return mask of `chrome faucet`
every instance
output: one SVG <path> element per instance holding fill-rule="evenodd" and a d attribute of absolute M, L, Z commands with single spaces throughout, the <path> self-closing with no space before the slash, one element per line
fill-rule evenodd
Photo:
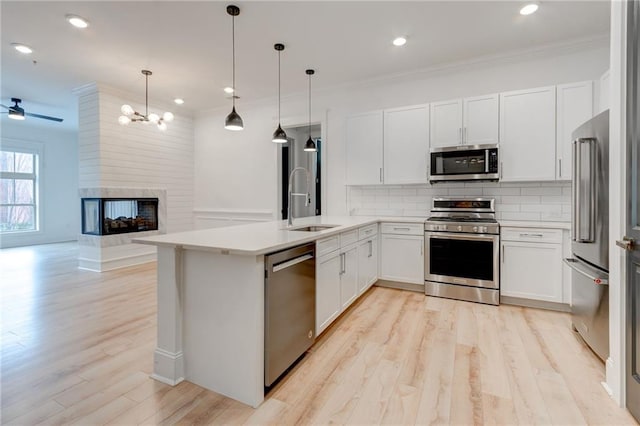
<path fill-rule="evenodd" d="M 292 211 L 292 196 L 305 196 L 305 206 L 308 206 L 310 202 L 310 195 L 309 191 L 310 183 L 310 175 L 307 169 L 300 167 L 295 167 L 291 172 L 289 177 L 288 188 L 288 225 L 290 228 L 293 224 Z M 293 193 L 293 178 L 296 171 L 304 171 L 306 174 L 306 193 Z"/>

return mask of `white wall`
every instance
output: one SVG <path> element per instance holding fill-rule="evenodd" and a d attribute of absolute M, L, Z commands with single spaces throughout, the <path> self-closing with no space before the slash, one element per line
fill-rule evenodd
<path fill-rule="evenodd" d="M 56 123 L 44 124 L 29 123 L 30 119 L 19 122 L 7 119 L 5 115 L 2 119 L 1 145 L 6 146 L 10 144 L 19 146 L 25 143 L 41 145 L 42 149 L 40 185 L 41 220 L 39 232 L 34 232 L 15 234 L 6 234 L 0 237 L 0 248 L 49 243 L 75 240 L 80 230 L 80 206 L 77 198 L 78 188 L 78 132 L 56 128 Z"/>
<path fill-rule="evenodd" d="M 345 183 L 344 123 L 347 116 L 359 112 L 497 92 L 599 78 L 609 65 L 609 52 L 608 39 L 587 44 L 558 47 L 544 51 L 525 52 L 516 56 L 498 58 L 411 74 L 340 88 L 313 93 L 312 122 L 322 122 L 326 158 L 324 171 L 326 190 L 325 214 L 347 214 L 348 193 Z M 224 209 L 230 211 L 239 210 L 249 215 L 252 211 L 272 213 L 274 218 L 277 211 L 277 147 L 269 140 L 277 122 L 277 107 L 274 99 L 248 105 L 240 101 L 237 108 L 245 123 L 245 130 L 238 132 L 224 131 L 223 122 L 229 108 L 207 111 L 198 115 L 195 120 L 195 205 L 200 209 Z M 283 98 L 283 126 L 304 123 L 307 109 L 307 93 Z M 322 80 L 321 68 L 315 79 Z"/>

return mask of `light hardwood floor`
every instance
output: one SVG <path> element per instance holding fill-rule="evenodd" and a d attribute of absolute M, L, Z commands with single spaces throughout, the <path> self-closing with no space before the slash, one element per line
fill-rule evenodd
<path fill-rule="evenodd" d="M 73 243 L 0 250 L 2 328 L 1 421 L 7 424 L 287 424 L 540 424 L 636 424 L 626 410 L 617 407 L 599 384 L 604 378 L 604 367 L 571 330 L 568 314 L 508 306 L 496 307 L 428 297 L 417 293 L 374 287 L 324 334 L 300 363 L 275 387 L 257 410 L 185 381 L 174 388 L 149 379 L 156 336 L 155 263 L 100 274 L 77 269 L 77 246 Z"/>

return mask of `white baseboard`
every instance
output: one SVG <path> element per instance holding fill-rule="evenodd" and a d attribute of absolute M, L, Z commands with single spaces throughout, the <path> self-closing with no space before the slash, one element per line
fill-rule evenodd
<path fill-rule="evenodd" d="M 104 260 L 98 260 L 85 258 L 81 257 L 78 259 L 79 263 L 78 268 L 98 272 L 102 272 L 119 269 L 142 264 L 157 261 L 157 253 L 143 253 L 145 254 L 140 254 L 117 258 Z"/>
<path fill-rule="evenodd" d="M 184 381 L 184 358 L 182 352 L 174 353 L 159 348 L 154 351 L 154 371 L 150 377 L 160 382 L 174 386 L 183 381 Z"/>

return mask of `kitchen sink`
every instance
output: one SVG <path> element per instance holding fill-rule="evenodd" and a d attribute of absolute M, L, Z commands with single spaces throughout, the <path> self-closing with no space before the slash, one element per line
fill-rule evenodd
<path fill-rule="evenodd" d="M 318 232 L 329 229 L 339 226 L 340 225 L 305 225 L 303 226 L 298 226 L 287 228 L 283 228 L 283 229 L 291 231 L 313 232 Z"/>

